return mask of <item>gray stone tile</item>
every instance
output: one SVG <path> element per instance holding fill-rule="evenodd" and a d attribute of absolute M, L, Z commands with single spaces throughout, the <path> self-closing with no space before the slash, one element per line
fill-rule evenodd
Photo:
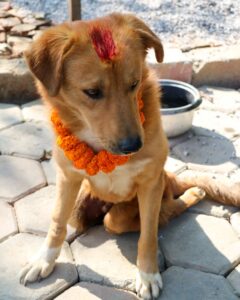
<path fill-rule="evenodd" d="M 237 213 L 232 214 L 230 220 L 230 222 L 234 230 L 240 239 L 240 212 L 235 212 Z"/>
<path fill-rule="evenodd" d="M 47 113 L 46 107 L 45 107 L 40 99 L 22 105 L 22 113 L 25 121 L 47 121 L 48 123 L 49 119 L 48 112 Z"/>
<path fill-rule="evenodd" d="M 159 300 L 194 300 L 237 300 L 238 298 L 234 294 L 232 289 L 227 281 L 224 277 L 189 269 L 185 269 L 174 266 L 168 269 L 162 274 L 163 280 L 163 291 Z"/>
<path fill-rule="evenodd" d="M 219 111 L 229 113 L 233 113 L 239 109 L 240 109 L 240 92 L 236 90 L 232 89 L 218 87 L 204 86 L 203 86 L 199 88 L 199 90 L 203 100 L 201 107 L 205 109 Z"/>
<path fill-rule="evenodd" d="M 232 171 L 237 168 L 240 163 L 240 159 L 236 157 L 236 151 L 234 146 L 232 142 L 225 138 L 201 136 L 194 136 L 186 142 L 176 145 L 172 150 L 173 154 L 181 160 L 188 164 L 188 168 L 190 169 L 209 172 L 214 173 L 228 173 Z M 221 149 L 221 151 L 218 150 Z"/>
<path fill-rule="evenodd" d="M 19 106 L 10 104 L 6 104 L 0 103 L 0 130 L 7 128 L 11 126 L 22 122 L 23 120 L 23 118 Z"/>
<path fill-rule="evenodd" d="M 164 167 L 166 171 L 178 174 L 184 170 L 185 170 L 187 166 L 186 165 L 185 163 L 173 157 L 169 156 L 168 157 L 166 163 Z"/>
<path fill-rule="evenodd" d="M 160 232 L 160 244 L 168 266 L 174 265 L 203 271 L 218 274 L 225 274 L 240 262 L 240 241 L 229 223 L 224 219 L 203 215 L 199 215 L 186 213 L 174 220 Z"/>
<path fill-rule="evenodd" d="M 238 265 L 227 277 L 227 279 L 232 287 L 233 287 L 235 293 L 239 298 L 240 296 L 240 283 L 239 285 L 240 279 L 240 265 Z"/>
<path fill-rule="evenodd" d="M 210 200 L 204 200 L 189 208 L 188 211 L 192 213 L 202 214 L 229 219 L 230 219 L 231 215 L 238 211 L 238 208 L 231 206 L 223 205 Z"/>
<path fill-rule="evenodd" d="M 52 157 L 52 159 L 44 161 L 41 163 L 46 177 L 49 185 L 53 184 L 54 186 L 56 183 L 56 163 L 54 159 Z"/>
<path fill-rule="evenodd" d="M 44 122 L 28 122 L 11 127 L 0 132 L 0 150 L 1 154 L 14 155 L 34 159 L 40 159 L 45 156 L 49 156 L 51 152 L 53 140 L 53 133 L 49 126 Z"/>
<path fill-rule="evenodd" d="M 212 111 L 200 109 L 200 110 L 196 111 L 194 116 L 193 123 L 193 131 L 197 134 L 207 136 L 212 136 L 212 132 L 216 133 L 224 137 L 231 139 L 240 136 L 239 120 L 233 115 L 228 115 L 224 113 L 217 111 Z"/>
<path fill-rule="evenodd" d="M 15 203 L 16 214 L 20 232 L 24 232 L 36 234 L 44 236 L 47 234 L 49 227 L 51 219 L 53 208 L 54 210 L 55 201 L 56 187 L 53 185 L 47 186 L 21 199 Z M 67 231 L 67 235 L 66 240 L 71 242 L 76 236 L 74 228 L 68 225 Z"/>
<path fill-rule="evenodd" d="M 21 199 L 15 203 L 15 209 L 19 227 L 20 232 L 25 232 L 45 235 L 48 230 L 51 218 L 51 214 L 54 207 L 55 199 L 56 188 L 52 185 L 53 186 L 47 186 Z"/>
<path fill-rule="evenodd" d="M 92 283 L 81 282 L 72 287 L 66 291 L 56 298 L 54 299 L 59 300 L 110 300 L 114 299 L 115 300 L 135 300 L 139 299 L 135 294 L 114 288 L 107 287 Z"/>
<path fill-rule="evenodd" d="M 0 158 L 0 200 L 4 200 L 8 202 L 13 202 L 28 194 L 29 194 L 44 186 L 46 184 L 46 180 L 41 167 L 40 163 L 35 161 L 23 158 L 1 155 Z"/>
<path fill-rule="evenodd" d="M 135 290 L 136 261 L 138 234 L 132 233 L 125 234 L 118 236 L 105 232 L 102 226 L 100 226 L 89 229 L 86 234 L 79 237 L 70 245 L 73 252 L 74 259 L 75 259 L 79 275 L 82 281 L 88 281 L 130 290 Z M 163 257 L 159 253 L 160 269 L 163 264 Z"/>
<path fill-rule="evenodd" d="M 1 200 L 0 201 L 0 218 L 1 222 L 0 231 L 0 242 L 7 238 L 8 237 L 17 233 L 18 232 L 18 228 L 14 211 L 13 207 L 12 207 L 7 203 Z"/>
<path fill-rule="evenodd" d="M 59 294 L 63 291 L 77 282 L 78 277 L 75 265 L 73 264 L 72 255 L 68 244 L 66 242 L 57 261 L 58 262 L 54 271 L 49 277 L 39 282 L 29 284 L 25 287 L 19 283 L 19 273 L 21 269 L 27 262 L 39 249 L 43 242 L 43 238 L 33 235 L 20 233 L 0 244 L 0 280 L 1 284 L 0 293 L 0 299 L 6 299 L 10 300 L 19 299 L 29 300 L 36 299 L 51 299 Z"/>

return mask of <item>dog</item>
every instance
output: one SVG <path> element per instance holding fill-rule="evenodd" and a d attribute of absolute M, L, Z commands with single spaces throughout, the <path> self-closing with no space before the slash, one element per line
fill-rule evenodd
<path fill-rule="evenodd" d="M 130 231 L 141 231 L 138 245 L 137 264 L 136 291 L 142 299 L 150 299 L 159 295 L 163 286 L 158 267 L 157 254 L 158 245 L 157 236 L 159 225 L 163 225 L 202 199 L 207 194 L 223 203 L 240 205 L 239 191 L 230 191 L 211 180 L 204 178 L 182 180 L 164 170 L 164 165 L 168 155 L 168 142 L 162 127 L 160 112 L 160 92 L 156 77 L 148 68 L 145 59 L 148 49 L 153 48 L 158 62 L 162 63 L 164 54 L 161 41 L 144 22 L 133 15 L 114 13 L 105 17 L 90 21 L 77 21 L 56 26 L 45 31 L 39 39 L 35 41 L 25 55 L 29 67 L 36 80 L 38 90 L 49 110 L 57 113 L 58 118 L 55 122 L 59 143 L 55 148 L 53 154 L 57 164 L 57 187 L 56 203 L 47 237 L 40 251 L 21 271 L 20 280 L 24 285 L 46 277 L 52 272 L 66 235 L 66 226 L 68 222 L 74 225 L 80 233 L 95 222 L 96 216 L 103 218 L 103 223 L 107 231 L 118 234 Z M 73 149 L 79 149 L 81 143 L 91 156 L 91 172 L 83 166 L 86 161 L 90 164 L 88 155 L 82 161 Z M 104 160 L 101 164 L 95 161 L 100 157 L 102 152 L 109 159 L 110 167 Z M 72 142 L 64 146 L 66 135 Z M 122 164 L 114 166 L 112 157 Z"/>

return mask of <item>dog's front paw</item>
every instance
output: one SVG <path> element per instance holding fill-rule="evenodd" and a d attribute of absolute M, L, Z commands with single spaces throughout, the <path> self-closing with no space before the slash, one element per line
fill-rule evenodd
<path fill-rule="evenodd" d="M 40 281 L 42 279 L 47 277 L 53 270 L 55 265 L 55 261 L 51 262 L 51 263 L 44 260 L 39 260 L 27 264 L 21 271 L 20 273 L 20 277 L 19 279 L 21 284 L 26 285 L 30 282 Z"/>
<path fill-rule="evenodd" d="M 139 270 L 137 271 L 136 282 L 136 289 L 137 295 L 141 298 L 145 300 L 148 300 L 153 298 L 157 298 L 160 294 L 163 286 L 162 279 L 160 273 L 146 273 Z"/>
<path fill-rule="evenodd" d="M 59 255 L 60 251 L 61 248 L 50 248 L 44 245 L 40 250 L 38 254 L 20 271 L 19 278 L 21 284 L 26 285 L 30 282 L 40 281 L 41 279 L 45 278 L 50 275 L 54 268 L 56 259 Z"/>

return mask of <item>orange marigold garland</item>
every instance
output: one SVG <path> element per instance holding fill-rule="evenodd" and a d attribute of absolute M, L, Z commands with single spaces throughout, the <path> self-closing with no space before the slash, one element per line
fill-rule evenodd
<path fill-rule="evenodd" d="M 53 111 L 51 115 L 51 120 L 54 126 L 57 136 L 57 144 L 64 152 L 67 158 L 72 161 L 74 166 L 78 169 L 85 169 L 88 174 L 92 176 L 97 174 L 100 170 L 101 172 L 108 173 L 114 170 L 118 166 L 125 164 L 129 160 L 130 156 L 115 155 L 110 153 L 105 150 L 101 150 L 101 151 L 95 154 L 91 148 L 84 142 L 82 142 L 65 127 L 59 117 L 57 112 Z M 143 101 L 140 97 L 138 100 L 138 106 L 140 115 L 141 123 L 144 124 L 145 118 L 143 112 L 141 111 L 144 105 Z"/>

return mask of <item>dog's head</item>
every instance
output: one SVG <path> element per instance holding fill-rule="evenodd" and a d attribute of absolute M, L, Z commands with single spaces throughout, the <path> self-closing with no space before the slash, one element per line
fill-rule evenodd
<path fill-rule="evenodd" d="M 31 49 L 25 55 L 29 66 L 37 81 L 40 88 L 54 107 L 58 109 L 61 117 L 65 115 L 71 115 L 74 121 L 78 120 L 82 127 L 94 136 L 99 147 L 116 154 L 126 154 L 135 152 L 141 148 L 143 140 L 143 131 L 140 120 L 138 108 L 137 97 L 140 97 L 145 56 L 147 48 L 154 48 L 157 60 L 161 62 L 163 58 L 163 48 L 159 39 L 142 21 L 132 15 L 113 14 L 107 17 L 87 22 L 79 21 L 54 27 L 44 32 L 42 36 L 33 44 Z"/>

